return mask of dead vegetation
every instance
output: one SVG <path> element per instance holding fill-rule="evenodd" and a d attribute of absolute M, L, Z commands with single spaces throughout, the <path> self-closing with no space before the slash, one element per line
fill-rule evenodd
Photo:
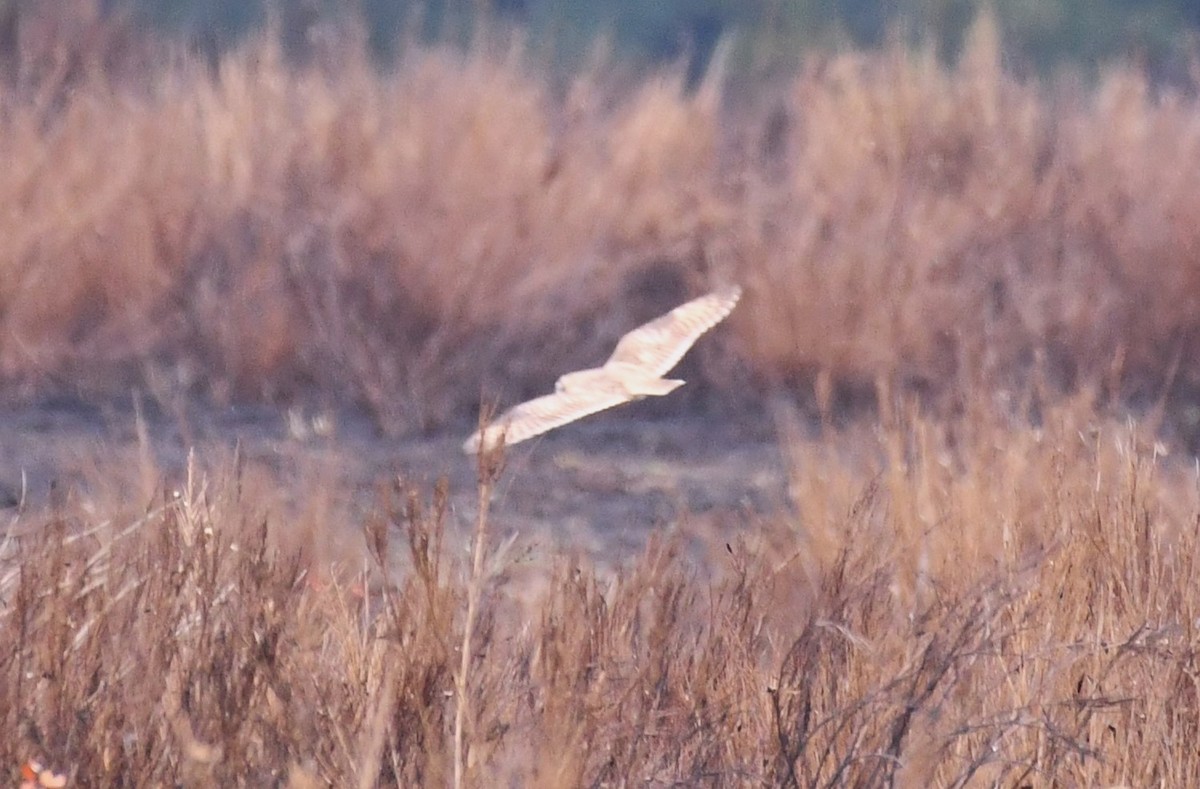
<path fill-rule="evenodd" d="M 1093 89 L 1018 79 L 1005 69 L 993 23 L 982 18 L 957 65 L 947 68 L 929 50 L 813 56 L 802 71 L 751 96 L 724 97 L 718 69 L 693 93 L 672 73 L 619 84 L 603 63 L 560 84 L 541 74 L 519 48 L 481 44 L 465 54 L 411 45 L 391 70 L 380 71 L 353 29 L 325 39 L 304 63 L 291 63 L 270 33 L 210 63 L 148 45 L 139 48 L 98 21 L 81 33 L 38 24 L 31 10 L 9 80 L 0 83 L 0 234 L 0 376 L 8 393 L 126 394 L 131 386 L 229 399 L 339 399 L 368 407 L 389 434 L 467 421 L 484 389 L 507 403 L 544 388 L 556 372 L 599 359 L 621 331 L 714 284 L 737 279 L 748 289 L 747 307 L 732 324 L 740 367 L 708 360 L 700 378 L 729 392 L 736 368 L 771 386 L 806 394 L 822 375 L 834 395 L 870 393 L 880 375 L 935 395 L 977 381 L 1013 386 L 1036 370 L 1065 390 L 1102 382 L 1109 397 L 1156 398 L 1167 388 L 1190 393 L 1197 383 L 1197 199 L 1190 174 L 1200 169 L 1200 113 L 1193 95 L 1153 86 L 1134 68 L 1115 68 Z M 69 48 L 48 46 L 45 37 L 68 37 Z"/>
<path fill-rule="evenodd" d="M 123 493 L 72 492 L 47 511 L 16 514 L 8 528 L 0 577 L 0 722 L 13 734 L 0 745 L 0 763 L 16 765 L 33 758 L 88 784 L 463 785 L 759 784 L 778 785 L 1180 785 L 1196 774 L 1200 711 L 1195 687 L 1198 490 L 1194 472 L 1167 465 L 1133 428 L 1096 423 L 1090 403 L 1074 402 L 1048 410 L 1038 430 L 982 417 L 947 424 L 902 408 L 874 443 L 858 440 L 851 455 L 844 435 L 791 440 L 793 509 L 718 538 L 705 568 L 668 535 L 610 577 L 566 552 L 538 571 L 545 582 L 526 589 L 506 572 L 505 535 L 488 533 L 482 508 L 474 552 L 451 547 L 469 544 L 470 523 L 447 508 L 446 490 L 384 484 L 366 511 L 329 518 L 327 530 L 359 529 L 365 536 L 367 565 L 325 565 L 301 541 L 263 484 L 250 484 L 237 461 L 210 470 L 194 459 L 181 483 L 136 502 Z"/>
<path fill-rule="evenodd" d="M 999 42 L 985 19 L 952 69 L 923 52 L 856 53 L 814 59 L 770 100 L 725 105 L 715 80 L 690 95 L 671 74 L 616 91 L 601 65 L 558 89 L 513 50 L 482 46 L 466 55 L 416 48 L 382 74 L 351 33 L 298 66 L 267 36 L 211 64 L 135 46 L 110 30 L 80 34 L 72 48 L 42 46 L 28 26 L 0 92 L 0 378 L 7 396 L 123 393 L 137 385 L 160 397 L 355 400 L 389 432 L 466 420 L 484 390 L 510 402 L 605 354 L 622 332 L 718 280 L 737 279 L 748 291 L 726 354 L 702 355 L 702 378 L 748 403 L 767 391 L 814 392 L 825 430 L 814 440 L 780 422 L 792 507 L 713 541 L 704 567 L 668 535 L 611 576 L 564 547 L 533 585 L 505 573 L 505 536 L 488 531 L 486 468 L 476 522 L 450 510 L 446 491 L 390 481 L 362 511 L 338 488 L 276 489 L 237 463 L 193 458 L 185 479 L 167 484 L 149 463 L 97 469 L 103 484 L 64 492 L 46 509 L 10 509 L 0 559 L 0 765 L 39 762 L 88 785 L 941 785 L 1189 785 L 1200 772 L 1196 546 L 1200 484 L 1185 462 L 1163 458 L 1151 432 L 1102 420 L 1103 402 L 1120 395 L 1155 397 L 1196 386 L 1199 119 L 1195 97 L 1152 88 L 1136 70 L 1113 70 L 1094 91 L 1030 85 L 1002 69 Z M 870 391 L 882 426 L 872 433 L 834 419 L 853 391 Z M 330 564 L 321 550 L 335 532 L 364 535 L 359 561 Z M 914 390 L 952 401 L 943 413 L 916 404 Z M 1166 414 L 1193 429 L 1195 408 Z M 137 59 L 169 64 L 147 76 Z"/>

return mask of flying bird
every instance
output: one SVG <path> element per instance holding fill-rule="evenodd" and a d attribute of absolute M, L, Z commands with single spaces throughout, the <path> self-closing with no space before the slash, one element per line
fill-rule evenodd
<path fill-rule="evenodd" d="M 474 453 L 494 447 L 503 435 L 505 444 L 512 445 L 597 412 L 645 397 L 666 395 L 686 382 L 665 378 L 700 336 L 724 319 L 732 310 L 741 296 L 741 287 L 733 286 L 690 301 L 623 336 L 603 367 L 568 373 L 558 379 L 555 392 L 517 405 L 494 420 L 486 429 L 472 434 L 462 446 L 465 453 Z"/>

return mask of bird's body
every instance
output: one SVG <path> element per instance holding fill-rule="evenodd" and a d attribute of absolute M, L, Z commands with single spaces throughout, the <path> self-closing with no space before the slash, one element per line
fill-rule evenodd
<path fill-rule="evenodd" d="M 593 413 L 644 397 L 666 395 L 685 383 L 681 380 L 664 378 L 700 336 L 728 316 L 740 297 L 741 289 L 735 286 L 695 299 L 632 331 L 621 338 L 609 360 L 601 367 L 568 373 L 558 379 L 555 393 L 524 402 L 504 413 L 483 431 L 476 431 L 463 445 L 464 452 L 472 453 L 495 446 L 503 435 L 506 445 L 514 444 Z"/>

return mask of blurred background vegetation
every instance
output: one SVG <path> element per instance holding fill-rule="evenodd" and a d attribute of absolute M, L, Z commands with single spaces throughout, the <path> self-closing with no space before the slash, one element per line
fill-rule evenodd
<path fill-rule="evenodd" d="M 1184 78 L 1193 69 L 1200 21 L 1200 3 L 1192 0 L 905 0 L 429 0 L 99 0 L 106 13 L 128 13 L 135 19 L 210 50 L 222 51 L 275 16 L 286 32 L 303 33 L 320 20 L 365 21 L 372 48 L 381 57 L 391 57 L 405 40 L 468 42 L 482 20 L 523 30 L 532 49 L 550 54 L 555 62 L 569 67 L 595 51 L 596 41 L 604 41 L 621 60 L 639 65 L 686 59 L 693 73 L 700 73 L 718 39 L 736 32 L 738 49 L 734 64 L 741 73 L 788 67 L 813 48 L 871 47 L 892 36 L 936 44 L 945 59 L 954 60 L 970 22 L 988 5 L 994 10 L 1013 64 L 1045 73 L 1068 67 L 1086 74 L 1115 59 L 1135 60 L 1157 78 Z M 48 0 L 0 0 L 0 16 L 13 19 L 25 5 Z"/>

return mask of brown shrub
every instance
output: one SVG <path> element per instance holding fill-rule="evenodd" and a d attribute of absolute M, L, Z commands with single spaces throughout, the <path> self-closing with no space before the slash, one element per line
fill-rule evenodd
<path fill-rule="evenodd" d="M 352 30 L 302 65 L 289 63 L 269 34 L 207 66 L 146 47 L 163 70 L 136 78 L 97 55 L 79 61 L 67 91 L 46 75 L 54 102 L 25 83 L 3 86 L 0 153 L 10 175 L 0 185 L 0 230 L 9 241 L 0 257 L 0 377 L 33 393 L 66 388 L 113 393 L 138 380 L 228 398 L 294 399 L 320 392 L 368 406 L 390 433 L 464 417 L 482 394 L 508 402 L 546 388 L 560 371 L 598 361 L 633 323 L 722 280 L 744 280 L 750 295 L 734 322 L 742 365 L 762 380 L 804 391 L 821 375 L 837 390 L 869 392 L 880 375 L 939 394 L 979 381 L 1013 387 L 1035 368 L 1066 390 L 1103 380 L 1116 394 L 1156 395 L 1167 382 L 1193 386 L 1195 212 L 1188 176 L 1200 150 L 1193 97 L 1152 89 L 1135 69 L 1114 69 L 1096 91 L 1044 89 L 1005 71 L 994 23 L 980 19 L 957 67 L 945 67 L 927 50 L 813 57 L 769 113 L 742 97 L 723 112 L 719 69 L 692 95 L 669 73 L 617 88 L 604 64 L 577 75 L 560 91 L 532 71 L 518 47 L 481 44 L 465 55 L 413 46 L 391 73 L 377 71 Z M 701 376 L 720 385 L 732 366 L 709 364 Z M 642 292 L 650 314 L 621 306 Z"/>

